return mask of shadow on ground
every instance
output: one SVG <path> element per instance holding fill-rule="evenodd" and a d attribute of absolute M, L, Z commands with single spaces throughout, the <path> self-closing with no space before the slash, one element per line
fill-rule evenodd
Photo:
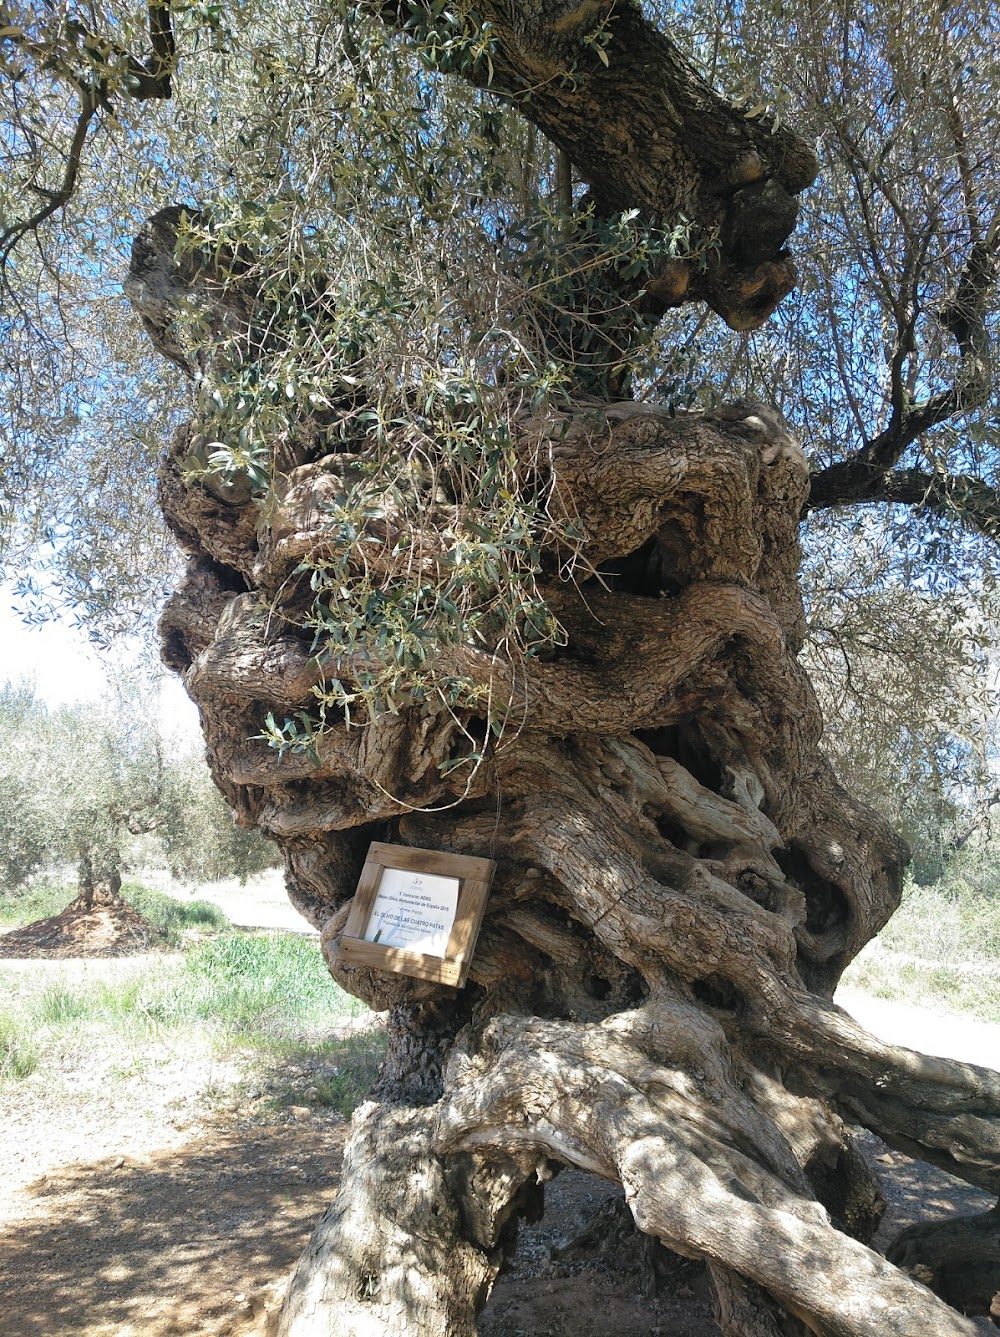
<path fill-rule="evenodd" d="M 0 1237 L 0 1334 L 4 1337 L 224 1337 L 263 1337 L 273 1322 L 287 1276 L 337 1186 L 347 1126 L 331 1109 L 277 1113 L 280 1124 L 214 1125 L 180 1149 L 133 1161 L 114 1158 L 97 1164 L 68 1166 L 35 1182 L 25 1192 L 21 1218 Z M 593 1261 L 566 1262 L 564 1246 L 617 1189 L 587 1176 L 566 1172 L 547 1187 L 545 1220 L 524 1231 L 512 1271 L 500 1280 L 481 1323 L 482 1337 L 558 1337 L 577 1332 L 593 1337 L 709 1337 L 716 1333 L 706 1281 L 697 1273 L 677 1277 L 671 1292 L 649 1300 L 638 1294 L 637 1278 Z M 990 1198 L 931 1168 L 916 1163 L 865 1136 L 888 1190 L 891 1207 L 887 1238 L 912 1221 L 989 1207 Z"/>
<path fill-rule="evenodd" d="M 867 1155 L 875 1164 L 887 1202 L 887 1210 L 874 1242 L 883 1251 L 902 1229 L 922 1221 L 933 1221 L 986 1211 L 994 1205 L 995 1197 L 964 1182 L 933 1166 L 914 1160 L 889 1147 L 872 1133 L 862 1132 L 859 1139 Z"/>
<path fill-rule="evenodd" d="M 325 1123 L 210 1130 L 184 1149 L 133 1163 L 67 1167 L 30 1187 L 31 1204 L 24 1219 L 0 1238 L 0 1332 L 6 1337 L 52 1337 L 56 1334 L 85 1333 L 90 1337 L 151 1337 L 264 1331 L 267 1310 L 275 1308 L 277 1290 L 336 1189 L 347 1124 L 333 1119 Z"/>

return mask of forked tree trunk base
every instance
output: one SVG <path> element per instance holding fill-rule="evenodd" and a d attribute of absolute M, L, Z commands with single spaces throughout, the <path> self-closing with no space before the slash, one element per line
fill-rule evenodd
<path fill-rule="evenodd" d="M 434 1151 L 435 1112 L 429 1108 L 381 1106 L 370 1101 L 356 1112 L 344 1158 L 342 1189 L 318 1226 L 294 1276 L 281 1311 L 278 1332 L 303 1337 L 381 1337 L 385 1334 L 419 1334 L 423 1337 L 475 1337 L 477 1315 L 484 1306 L 503 1259 L 502 1236 L 525 1175 L 511 1166 L 506 1174 L 482 1175 L 457 1195 L 445 1165 Z M 489 1221 L 488 1238 L 477 1244 L 469 1238 L 470 1227 Z"/>

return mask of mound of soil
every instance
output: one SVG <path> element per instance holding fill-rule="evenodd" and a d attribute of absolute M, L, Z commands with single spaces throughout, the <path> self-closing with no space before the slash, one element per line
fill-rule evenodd
<path fill-rule="evenodd" d="M 0 958 L 65 958 L 125 956 L 148 950 L 160 935 L 152 925 L 118 894 L 107 888 L 100 888 L 89 894 L 83 892 L 58 914 L 0 935 Z"/>

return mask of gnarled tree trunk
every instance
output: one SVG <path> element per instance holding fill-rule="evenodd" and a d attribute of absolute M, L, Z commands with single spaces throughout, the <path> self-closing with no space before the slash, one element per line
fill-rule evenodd
<path fill-rule="evenodd" d="M 280 1321 L 284 1337 L 471 1333 L 521 1215 L 537 1210 L 540 1187 L 557 1166 L 575 1166 L 621 1183 L 639 1229 L 711 1267 L 723 1332 L 744 1337 L 808 1331 L 828 1337 L 957 1337 L 977 1330 L 959 1311 L 970 1292 L 945 1299 L 868 1247 L 882 1208 L 877 1184 L 847 1129 L 852 1123 L 979 1186 L 1000 1190 L 1000 1074 L 895 1048 L 875 1040 L 830 1000 L 843 969 L 896 909 L 906 851 L 885 824 L 841 789 L 820 752 L 821 714 L 797 656 L 803 631 L 797 531 L 810 486 L 802 451 L 775 413 L 749 403 L 681 417 L 644 404 L 587 400 L 514 416 L 524 466 L 543 474 L 555 508 L 578 519 L 593 579 L 563 582 L 554 563 L 543 593 L 568 634 L 561 653 L 510 669 L 475 645 L 442 649 L 437 669 L 488 686 L 516 723 L 473 775 L 447 768 L 475 718 L 408 706 L 353 727 L 329 719 L 312 755 L 276 752 L 260 739 L 266 716 L 307 706 L 324 673 L 298 623 L 296 567 L 328 541 L 323 500 L 340 486 L 342 461 L 302 441 L 286 454 L 268 508 L 187 473 L 192 431 L 182 428 L 163 460 L 161 496 L 166 517 L 190 555 L 187 574 L 162 618 L 164 653 L 200 707 L 213 773 L 237 813 L 283 847 L 290 898 L 319 929 L 330 972 L 350 992 L 390 1014 L 389 1056 L 377 1098 L 357 1112 L 340 1191 L 297 1270 Z M 490 857 L 499 865 L 467 987 L 461 991 L 346 964 L 337 947 L 368 845 L 372 838 Z M 727 113 L 720 99 L 693 112 L 702 140 L 676 110 L 658 114 L 688 157 L 670 159 L 731 238 L 702 293 L 739 325 L 767 314 L 767 283 L 748 298 L 747 265 L 787 292 L 789 196 L 809 180 L 808 154 Z M 137 241 L 129 291 L 159 347 L 181 361 L 170 321 L 185 301 L 215 302 L 228 329 L 253 321 L 244 294 L 215 292 L 210 275 L 173 259 L 172 214 L 156 218 Z M 569 94 L 526 110 L 573 155 L 583 151 L 569 128 L 615 98 L 613 67 Z M 615 145 L 591 140 L 587 172 L 617 203 L 660 190 L 665 175 L 610 171 Z M 658 127 L 635 111 L 665 43 L 642 27 L 644 77 L 626 89 L 632 124 L 667 154 Z M 500 85 L 534 41 L 510 6 L 495 5 L 508 64 L 495 60 Z M 753 214 L 756 240 L 741 251 L 739 218 Z M 439 538 L 429 514 L 421 551 L 433 555 Z M 367 555 L 372 566 L 397 560 L 384 542 Z M 772 207 L 778 222 L 765 239 L 760 215 Z M 542 5 L 551 36 L 562 5 Z M 762 183 L 744 209 L 737 197 L 748 182 Z"/>

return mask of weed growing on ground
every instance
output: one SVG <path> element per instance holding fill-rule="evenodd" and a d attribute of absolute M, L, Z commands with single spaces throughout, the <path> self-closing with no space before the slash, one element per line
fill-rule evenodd
<path fill-rule="evenodd" d="M 221 932 L 231 927 L 229 921 L 221 909 L 209 901 L 199 900 L 184 902 L 138 883 L 124 883 L 121 895 L 151 924 L 166 946 L 175 947 L 182 945 L 186 937 L 194 933 Z"/>
<path fill-rule="evenodd" d="M 960 866 L 931 886 L 907 885 L 900 909 L 879 936 L 866 946 L 844 975 L 843 984 L 872 996 L 971 1015 L 983 1020 L 1000 1022 L 1000 897 L 991 877 L 982 878 L 983 871 Z"/>
<path fill-rule="evenodd" d="M 24 1079 L 33 1073 L 38 1065 L 38 1053 L 30 1037 L 29 1031 L 18 1019 L 0 1013 L 0 1082 Z"/>
<path fill-rule="evenodd" d="M 313 1044 L 293 1043 L 278 1050 L 286 1066 L 295 1071 L 307 1071 L 309 1077 L 284 1083 L 266 1103 L 272 1111 L 294 1105 L 333 1108 L 345 1119 L 350 1118 L 357 1106 L 368 1096 L 377 1080 L 386 1049 L 386 1038 L 383 1029 L 372 1028 L 337 1038 L 328 1037 Z"/>
<path fill-rule="evenodd" d="M 148 957 L 146 965 L 130 969 L 124 961 L 121 973 L 111 978 L 84 979 L 73 983 L 52 982 L 39 989 L 12 972 L 5 1005 L 0 1009 L 0 1081 L 24 1077 L 43 1063 L 70 1048 L 84 1054 L 90 1044 L 120 1043 L 123 1049 L 140 1048 L 152 1037 L 183 1044 L 184 1036 L 209 1033 L 220 1054 L 248 1048 L 282 1057 L 311 1049 L 338 1055 L 347 1043 L 345 1064 L 332 1056 L 331 1063 L 339 1066 L 324 1103 L 345 1108 L 359 1098 L 360 1084 L 374 1079 L 380 1055 L 360 1043 L 356 1054 L 347 1041 L 331 1037 L 345 1022 L 367 1013 L 362 1004 L 347 995 L 331 980 L 312 936 L 232 931 L 191 942 L 180 955 Z M 0 961 L 0 984 L 6 970 Z"/>
<path fill-rule="evenodd" d="M 90 1008 L 88 999 L 85 995 L 62 984 L 53 984 L 46 989 L 39 999 L 35 1013 L 39 1022 L 51 1026 L 59 1026 L 87 1015 Z"/>
<path fill-rule="evenodd" d="M 20 927 L 58 914 L 77 894 L 76 888 L 61 881 L 47 880 L 32 884 L 23 889 L 14 891 L 0 890 L 0 927 Z"/>

